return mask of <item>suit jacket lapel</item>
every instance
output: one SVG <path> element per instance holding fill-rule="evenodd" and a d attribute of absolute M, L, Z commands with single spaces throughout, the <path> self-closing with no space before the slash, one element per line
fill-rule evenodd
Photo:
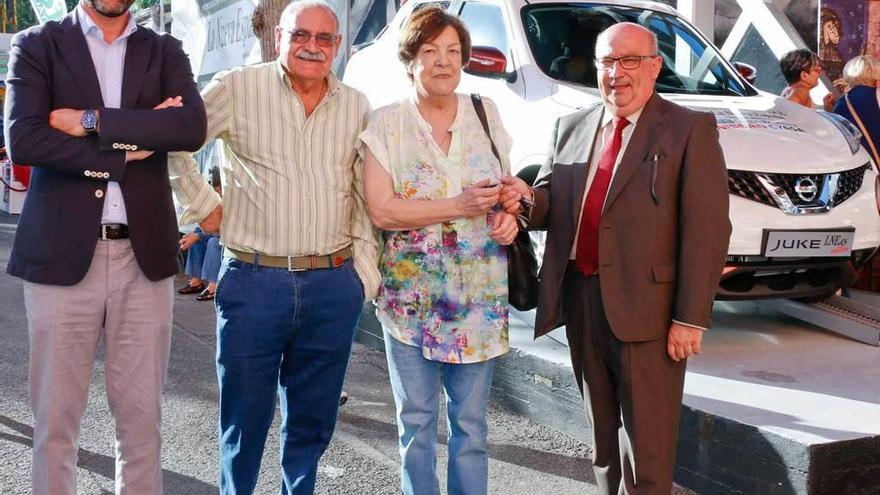
<path fill-rule="evenodd" d="M 146 28 L 140 27 L 128 38 L 127 43 L 122 85 L 121 108 L 134 108 L 144 80 L 144 76 L 148 68 L 154 39 L 146 34 Z"/>
<path fill-rule="evenodd" d="M 584 120 L 583 124 L 574 130 L 568 141 L 580 146 L 584 145 L 589 146 L 585 153 L 586 157 L 584 162 L 573 162 L 571 182 L 572 190 L 572 218 L 574 222 L 574 228 L 576 228 L 578 218 L 580 214 L 586 187 L 586 181 L 595 145 L 605 108 L 599 104 Z"/>
<path fill-rule="evenodd" d="M 76 80 L 89 108 L 98 109 L 104 106 L 99 83 L 93 61 L 75 10 L 63 19 L 59 25 L 60 29 L 54 37 L 57 50 L 61 53 L 63 61 Z"/>
<path fill-rule="evenodd" d="M 665 113 L 664 102 L 655 92 L 644 108 L 635 128 L 612 180 L 603 211 L 606 211 L 622 191 L 644 161 L 652 145 L 667 126 L 663 114 Z"/>

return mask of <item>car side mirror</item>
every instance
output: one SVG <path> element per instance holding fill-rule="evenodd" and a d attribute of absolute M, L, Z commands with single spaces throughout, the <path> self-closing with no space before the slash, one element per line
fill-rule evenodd
<path fill-rule="evenodd" d="M 746 81 L 753 85 L 754 85 L 757 74 L 757 69 L 753 66 L 749 64 L 742 62 L 733 62 L 733 66 L 742 77 L 746 79 Z"/>
<path fill-rule="evenodd" d="M 510 76 L 507 73 L 507 63 L 506 56 L 499 50 L 493 47 L 477 46 L 472 46 L 471 51 L 470 59 L 464 70 L 467 73 L 479 76 L 501 78 L 506 79 Z"/>

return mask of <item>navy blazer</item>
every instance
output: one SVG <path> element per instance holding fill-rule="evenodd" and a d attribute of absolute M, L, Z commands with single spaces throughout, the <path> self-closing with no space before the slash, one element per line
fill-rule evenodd
<path fill-rule="evenodd" d="M 205 108 L 193 78 L 191 67 L 178 39 L 139 26 L 127 40 L 120 109 L 105 108 L 91 55 L 74 11 L 59 22 L 48 22 L 15 35 L 10 52 L 5 109 L 5 132 L 9 155 L 14 163 L 33 166 L 32 175 L 7 269 L 8 273 L 39 284 L 74 285 L 83 279 L 89 268 L 97 242 L 108 179 L 119 182 L 124 200 L 133 250 L 142 272 L 153 281 L 177 274 L 177 225 L 167 168 L 167 151 L 196 151 L 204 142 L 206 134 Z M 100 110 L 100 136 L 82 138 L 70 136 L 48 126 L 49 112 L 61 108 Z M 147 160 L 125 163 L 125 150 L 155 150 Z M 164 99 L 182 95 L 184 107 L 153 110 Z"/>

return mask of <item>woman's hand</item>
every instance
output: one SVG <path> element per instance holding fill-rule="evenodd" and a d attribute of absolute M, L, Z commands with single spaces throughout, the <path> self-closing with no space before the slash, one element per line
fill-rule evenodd
<path fill-rule="evenodd" d="M 188 233 L 182 237 L 179 241 L 179 246 L 181 251 L 186 251 L 194 245 L 199 239 L 198 234 L 194 233 Z"/>
<path fill-rule="evenodd" d="M 455 197 L 457 207 L 460 212 L 462 217 L 467 218 L 476 216 L 488 213 L 494 205 L 498 203 L 501 189 L 501 185 L 497 184 L 488 188 L 490 182 L 487 178 L 476 183 L 471 187 L 464 189 L 462 193 Z"/>
<path fill-rule="evenodd" d="M 500 195 L 500 202 L 505 212 L 515 215 L 521 211 L 521 207 L 520 200 L 524 197 L 532 200 L 532 189 L 520 178 L 513 176 L 509 176 L 502 179 L 503 186 Z"/>
<path fill-rule="evenodd" d="M 518 232 L 519 228 L 516 220 L 516 216 L 503 211 L 499 211 L 494 216 L 492 224 L 492 229 L 489 234 L 491 238 L 501 245 L 506 246 L 512 244 Z"/>

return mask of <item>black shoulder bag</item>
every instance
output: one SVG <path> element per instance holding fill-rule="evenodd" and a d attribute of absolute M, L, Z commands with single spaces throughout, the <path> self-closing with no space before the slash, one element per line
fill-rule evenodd
<path fill-rule="evenodd" d="M 517 221 L 520 228 L 513 243 L 507 247 L 508 259 L 508 289 L 509 303 L 519 311 L 527 311 L 536 307 L 538 298 L 538 268 L 534 248 L 529 234 L 525 227 L 518 217 Z M 486 112 L 479 94 L 470 94 L 472 103 L 491 145 L 491 150 L 498 161 L 504 175 L 503 167 L 499 153 L 490 133 Z"/>

